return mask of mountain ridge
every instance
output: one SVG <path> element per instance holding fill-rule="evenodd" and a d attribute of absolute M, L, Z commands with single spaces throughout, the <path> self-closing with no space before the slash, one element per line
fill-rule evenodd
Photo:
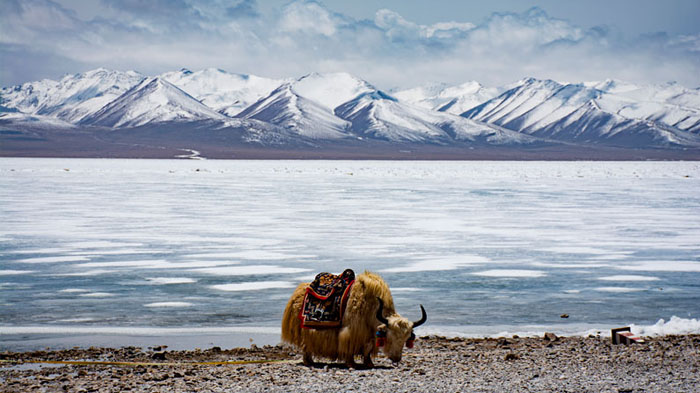
<path fill-rule="evenodd" d="M 298 78 L 275 79 L 243 74 L 234 74 L 215 68 L 193 71 L 183 69 L 149 77 L 133 71 L 121 72 L 100 68 L 80 74 L 66 75 L 58 81 L 45 80 L 4 88 L 0 92 L 0 124 L 12 137 L 1 136 L 5 146 L 37 133 L 52 140 L 60 136 L 48 133 L 52 129 L 73 129 L 92 135 L 100 129 L 103 136 L 127 129 L 135 144 L 146 129 L 153 144 L 158 142 L 156 129 L 178 129 L 182 143 L 196 144 L 208 138 L 207 133 L 216 134 L 223 146 L 245 143 L 265 148 L 283 149 L 287 146 L 313 146 L 317 149 L 346 149 L 350 157 L 353 149 L 390 149 L 392 145 L 448 147 L 455 149 L 540 149 L 554 146 L 566 150 L 594 151 L 605 148 L 639 150 L 667 149 L 671 152 L 687 149 L 700 150 L 700 89 L 689 89 L 674 83 L 659 85 L 639 85 L 611 79 L 597 82 L 564 83 L 527 77 L 504 87 L 488 88 L 473 80 L 453 86 L 442 83 L 386 93 L 369 82 L 347 73 L 310 73 Z"/>

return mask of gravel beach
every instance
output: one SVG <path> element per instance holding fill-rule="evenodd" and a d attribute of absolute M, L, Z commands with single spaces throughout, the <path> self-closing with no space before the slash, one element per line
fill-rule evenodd
<path fill-rule="evenodd" d="M 349 369 L 340 363 L 321 363 L 313 367 L 302 366 L 300 353 L 287 345 L 226 349 L 216 347 L 186 351 L 171 351 L 163 347 L 140 348 L 130 347 L 116 349 L 99 348 L 0 353 L 0 392 L 224 392 L 235 391 L 258 392 L 331 392 L 335 391 L 384 392 L 700 392 L 700 335 L 670 336 L 647 338 L 645 342 L 631 345 L 612 345 L 607 337 L 557 337 L 551 334 L 541 338 L 520 338 L 516 337 L 475 339 L 429 336 L 420 338 L 413 349 L 405 349 L 403 362 L 396 366 L 380 355 L 373 369 Z M 27 363 L 31 360 L 72 361 L 137 362 L 148 363 L 139 365 L 84 364 L 49 364 Z M 272 361 L 268 363 L 222 364 L 194 364 L 190 363 L 248 361 Z"/>

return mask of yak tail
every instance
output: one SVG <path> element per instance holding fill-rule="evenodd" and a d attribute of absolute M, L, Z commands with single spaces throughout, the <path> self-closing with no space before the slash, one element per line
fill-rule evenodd
<path fill-rule="evenodd" d="M 301 322 L 299 318 L 299 314 L 303 304 L 305 293 L 309 283 L 303 283 L 298 286 L 289 300 L 284 311 L 281 329 L 281 335 L 282 341 L 296 345 L 301 345 L 302 341 L 301 332 Z"/>

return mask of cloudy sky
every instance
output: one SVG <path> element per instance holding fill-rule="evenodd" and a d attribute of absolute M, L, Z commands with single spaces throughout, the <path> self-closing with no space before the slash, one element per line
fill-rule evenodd
<path fill-rule="evenodd" d="M 539 1 L 513 0 L 472 1 L 460 0 L 409 1 L 403 0 L 187 0 L 1 0 L 0 5 L 0 85 L 6 86 L 44 78 L 59 79 L 62 75 L 102 67 L 126 71 L 132 69 L 150 75 L 187 67 L 193 70 L 214 67 L 232 72 L 274 77 L 297 77 L 310 72 L 346 71 L 363 78 L 384 89 L 410 87 L 431 82 L 460 83 L 474 79 L 490 87 L 510 83 L 527 76 L 570 82 L 615 78 L 633 82 L 654 83 L 677 81 L 689 87 L 700 87 L 700 0 L 593 0 L 579 1 L 543 0 Z"/>

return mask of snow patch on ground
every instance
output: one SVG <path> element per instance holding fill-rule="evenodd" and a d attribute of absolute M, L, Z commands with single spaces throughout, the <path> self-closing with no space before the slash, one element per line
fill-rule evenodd
<path fill-rule="evenodd" d="M 700 334 L 700 320 L 694 318 L 690 319 L 682 318 L 673 315 L 670 320 L 666 321 L 664 319 L 660 319 L 656 324 L 648 326 L 630 324 L 631 330 L 634 334 L 641 336 L 660 336 L 671 335 L 694 334 Z"/>

